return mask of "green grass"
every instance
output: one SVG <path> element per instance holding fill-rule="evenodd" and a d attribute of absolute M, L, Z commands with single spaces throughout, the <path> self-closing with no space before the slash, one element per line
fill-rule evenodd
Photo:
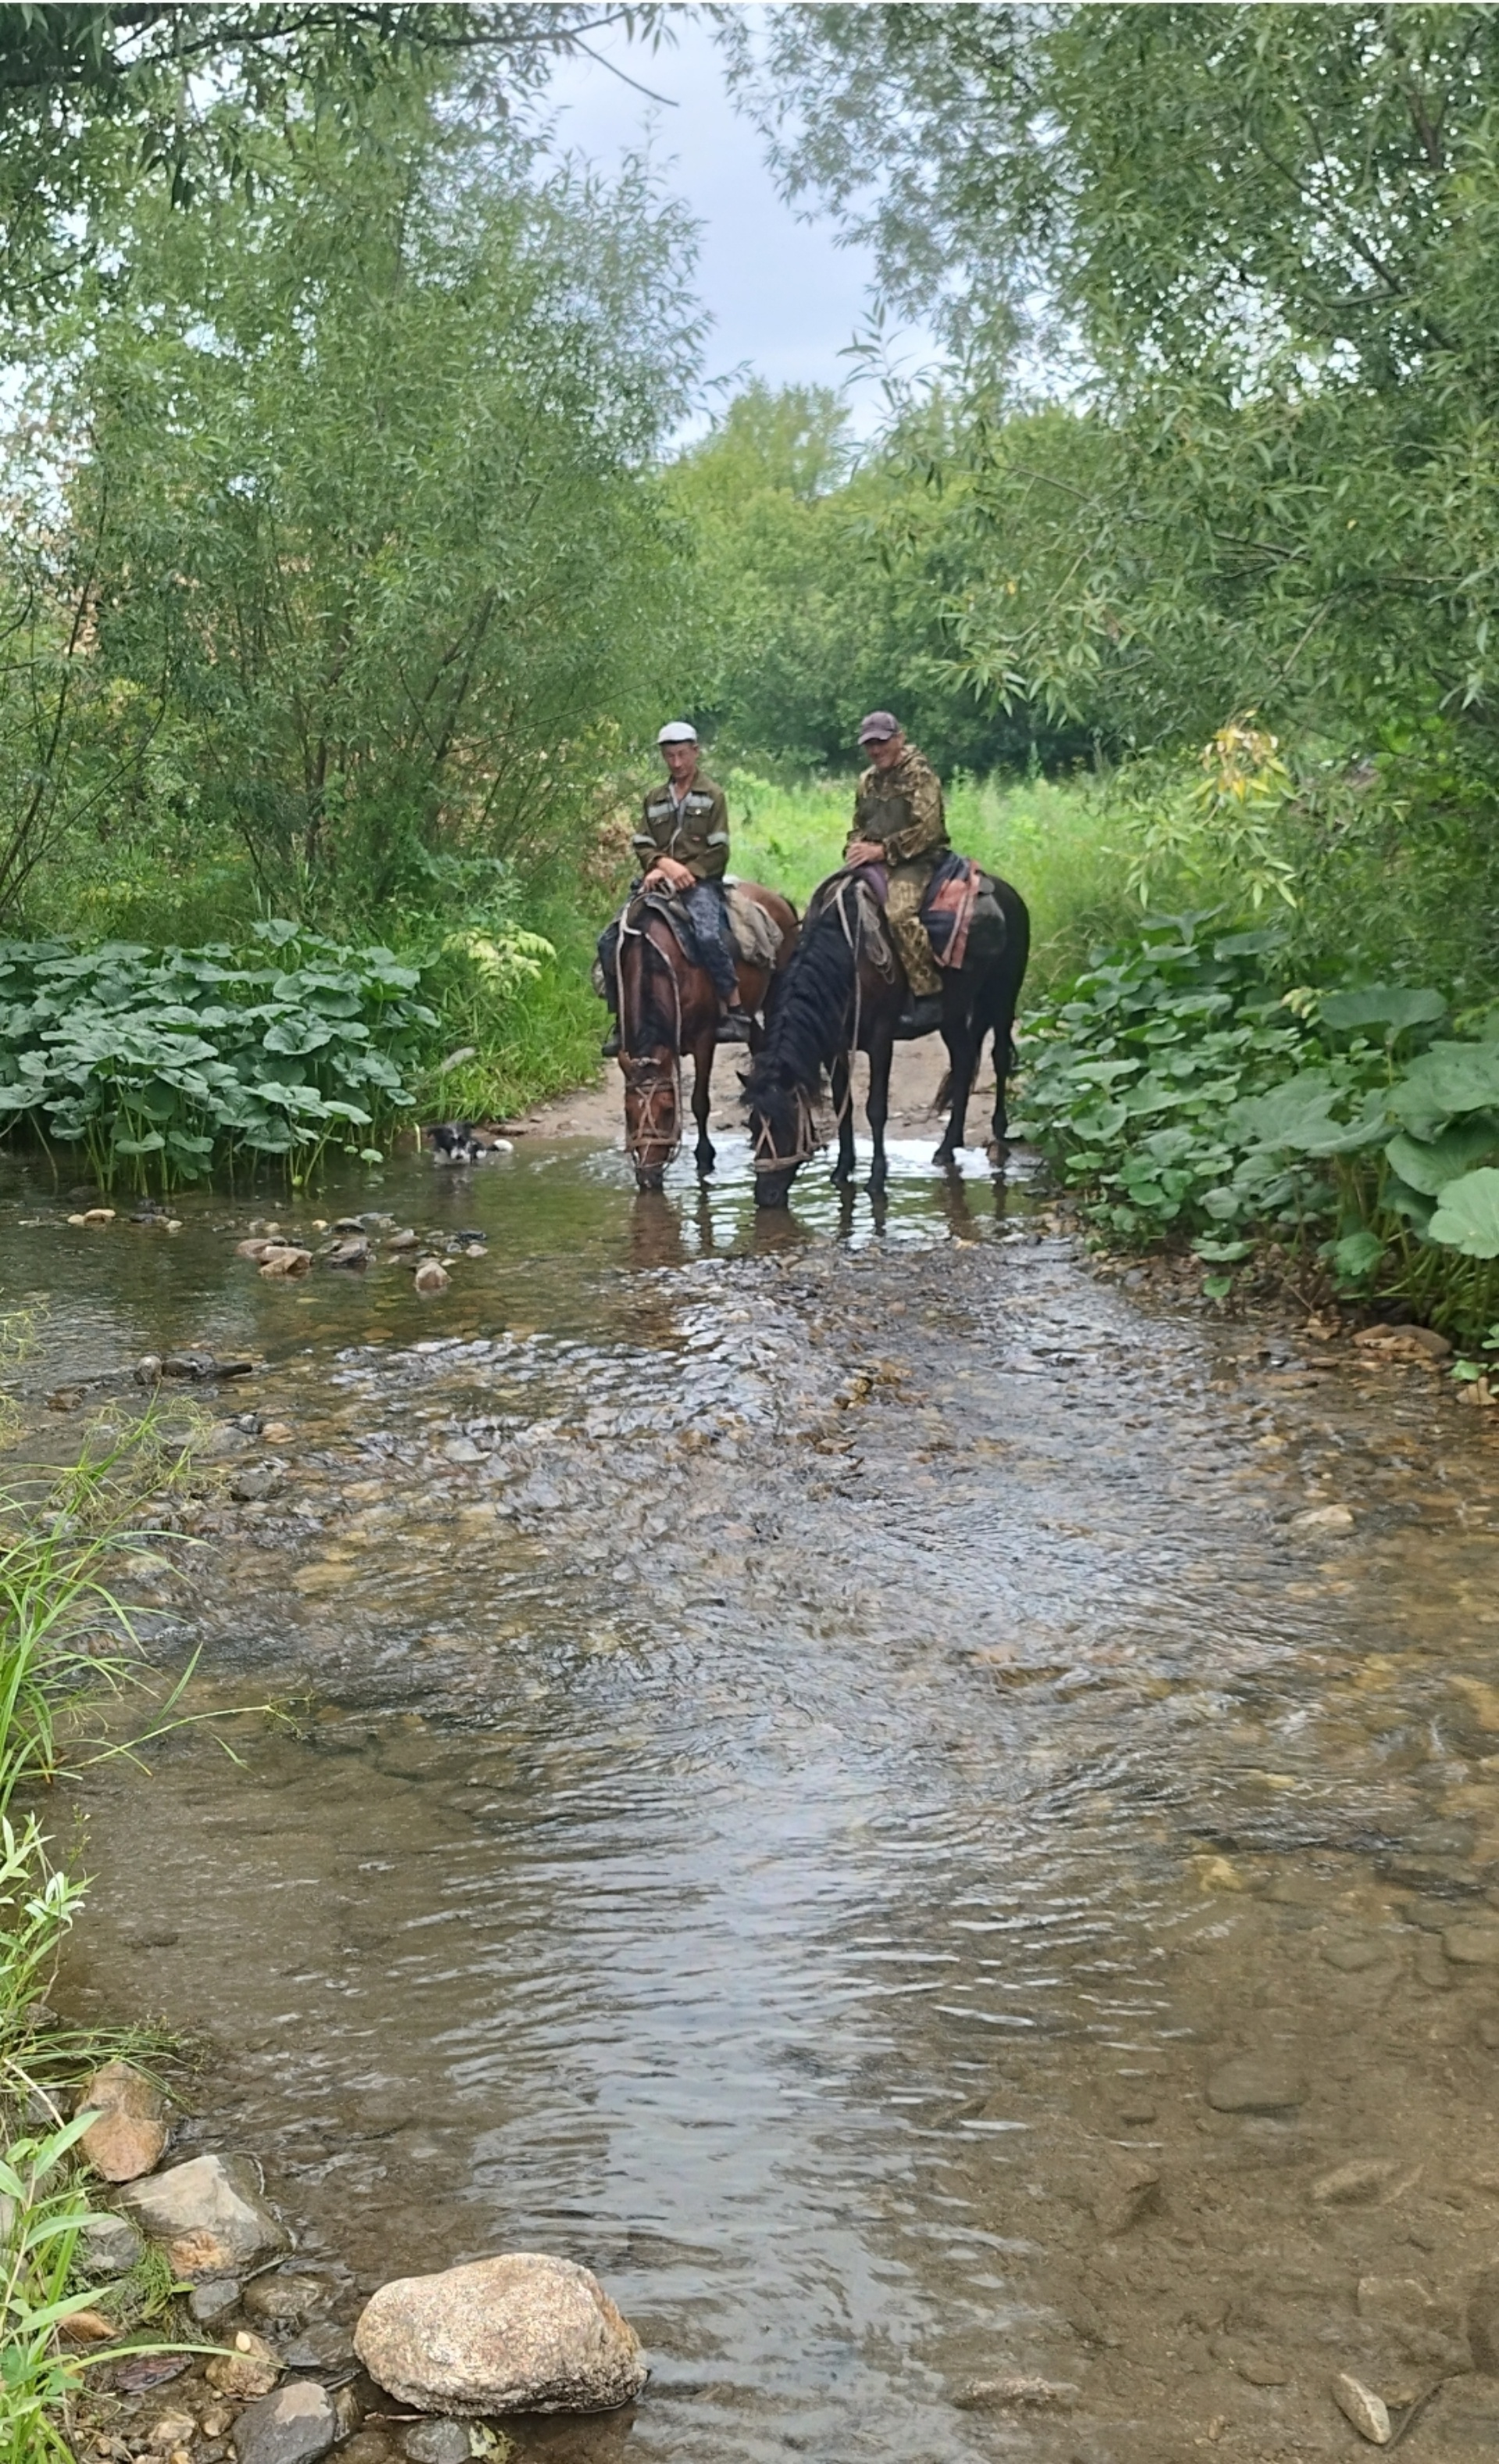
<path fill-rule="evenodd" d="M 559 896 L 526 906 L 525 925 L 550 942 L 555 956 L 539 960 L 536 974 L 497 986 L 472 970 L 442 986 L 438 994 L 448 1052 L 473 1046 L 473 1055 L 451 1069 L 422 1072 L 414 1082 L 419 1120 L 504 1119 L 545 1098 L 597 1079 L 607 1014 L 591 987 L 590 975 L 601 918 L 591 919 Z"/>
<path fill-rule="evenodd" d="M 949 829 L 955 846 L 1013 883 L 1031 911 L 1033 940 L 1028 980 L 1032 993 L 1053 991 L 1083 968 L 1092 949 L 1138 925 L 1138 911 L 1125 890 L 1125 862 L 1110 847 L 1110 825 L 1086 785 L 1044 781 L 1015 783 L 959 777 L 946 790 Z M 725 782 L 730 803 L 734 870 L 782 890 L 802 906 L 815 884 L 837 866 L 851 816 L 854 781 L 829 779 L 785 788 L 746 770 L 735 770 Z"/>

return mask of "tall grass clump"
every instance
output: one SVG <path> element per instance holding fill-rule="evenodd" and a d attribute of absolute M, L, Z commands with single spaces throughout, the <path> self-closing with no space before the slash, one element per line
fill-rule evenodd
<path fill-rule="evenodd" d="M 58 2091 L 108 2056 L 141 2048 L 143 2040 L 63 2029 L 45 2006 L 66 1938 L 85 1900 L 86 1884 L 58 1861 L 31 1797 L 52 1781 L 87 1729 L 91 1706 L 142 1682 L 130 1615 L 115 1586 L 150 1535 L 135 1529 L 148 1500 L 173 1488 L 188 1472 L 188 1451 L 152 1416 L 123 1431 L 99 1429 L 74 1464 L 0 1490 L 0 2454 L 8 2464 L 67 2464 L 69 2424 L 90 2359 L 67 2346 L 60 2332 L 73 2313 L 99 2304 L 100 2289 L 76 2286 L 73 2274 L 77 2240 L 91 2211 L 75 2151 L 94 2115 L 63 2119 Z M 175 1723 L 181 1683 L 151 1720 L 152 1734 Z M 123 1749 L 100 1734 L 88 1747 L 89 1757 Z"/>

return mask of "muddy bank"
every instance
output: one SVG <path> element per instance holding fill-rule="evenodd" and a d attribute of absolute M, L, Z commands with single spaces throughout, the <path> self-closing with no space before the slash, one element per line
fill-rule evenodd
<path fill-rule="evenodd" d="M 206 1638 L 214 1684 L 299 1697 L 297 1733 L 249 1732 L 240 1771 L 188 1745 L 84 1792 L 98 1885 L 67 1984 L 78 2009 L 152 2009 L 204 2027 L 213 2049 L 182 2149 L 254 2147 L 315 2261 L 347 2268 L 351 2289 L 503 2248 L 544 2248 L 595 2267 L 646 2341 L 654 2375 L 643 2402 L 607 2425 L 521 2433 L 522 2453 L 901 2458 L 1282 2456 L 1359 2452 L 1331 2382 L 1351 2371 L 1391 2404 L 1412 2457 L 1488 2453 L 1499 2419 L 1473 2296 L 1499 2242 L 1499 1735 L 1493 1440 L 1424 1367 L 1176 1314 L 1094 1279 L 1028 1209 L 1023 1183 L 933 1183 L 913 1141 L 883 1221 L 811 1185 L 787 1224 L 757 1224 L 738 1148 L 716 1193 L 637 1204 L 617 1157 L 583 1140 L 531 1145 L 483 1175 L 409 1177 L 380 1199 L 400 1220 L 450 1204 L 489 1231 L 489 1257 L 425 1313 L 393 1276 L 272 1294 L 228 1262 L 240 1217 L 188 1219 L 150 1293 L 94 1250 L 89 1342 L 251 1341 L 262 1361 L 244 1461 L 275 1463 L 275 1492 L 206 1507 L 210 1552 L 188 1585 L 163 1573 L 159 1654 Z"/>

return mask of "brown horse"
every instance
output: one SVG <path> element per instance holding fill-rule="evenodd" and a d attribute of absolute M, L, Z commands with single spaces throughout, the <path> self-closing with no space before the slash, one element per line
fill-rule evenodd
<path fill-rule="evenodd" d="M 716 1155 L 708 1134 L 712 1073 L 720 1011 L 718 997 L 707 971 L 687 958 L 657 895 L 637 892 L 622 919 L 618 949 L 620 1064 L 625 1082 L 626 1146 L 641 1190 L 660 1191 L 666 1168 L 679 1150 L 683 1126 L 680 1057 L 691 1053 L 695 1067 L 692 1109 L 698 1129 L 694 1156 L 700 1175 L 713 1171 Z M 764 911 L 782 934 L 773 971 L 751 967 L 737 958 L 739 998 L 747 1012 L 759 1012 L 797 945 L 798 920 L 791 904 L 767 888 L 745 882 L 738 891 Z"/>

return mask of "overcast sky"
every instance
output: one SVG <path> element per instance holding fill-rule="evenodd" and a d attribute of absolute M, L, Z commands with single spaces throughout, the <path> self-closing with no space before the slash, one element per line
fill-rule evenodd
<path fill-rule="evenodd" d="M 728 99 L 720 58 L 708 29 L 683 9 L 676 27 L 677 42 L 653 54 L 615 36 L 601 37 L 599 51 L 675 106 L 654 105 L 601 65 L 584 58 L 562 64 L 550 93 L 561 109 L 556 142 L 609 167 L 654 130 L 653 155 L 702 226 L 696 283 L 711 321 L 703 338 L 702 362 L 710 377 L 744 368 L 776 384 L 803 383 L 845 386 L 851 371 L 840 353 L 864 319 L 871 271 L 868 252 L 839 246 L 830 221 L 802 222 L 782 200 L 762 161 L 761 140 Z M 874 425 L 880 408 L 877 388 L 864 381 L 849 391 L 849 406 L 859 430 Z M 909 368 L 925 356 L 925 338 L 917 334 L 904 340 L 900 356 Z"/>

